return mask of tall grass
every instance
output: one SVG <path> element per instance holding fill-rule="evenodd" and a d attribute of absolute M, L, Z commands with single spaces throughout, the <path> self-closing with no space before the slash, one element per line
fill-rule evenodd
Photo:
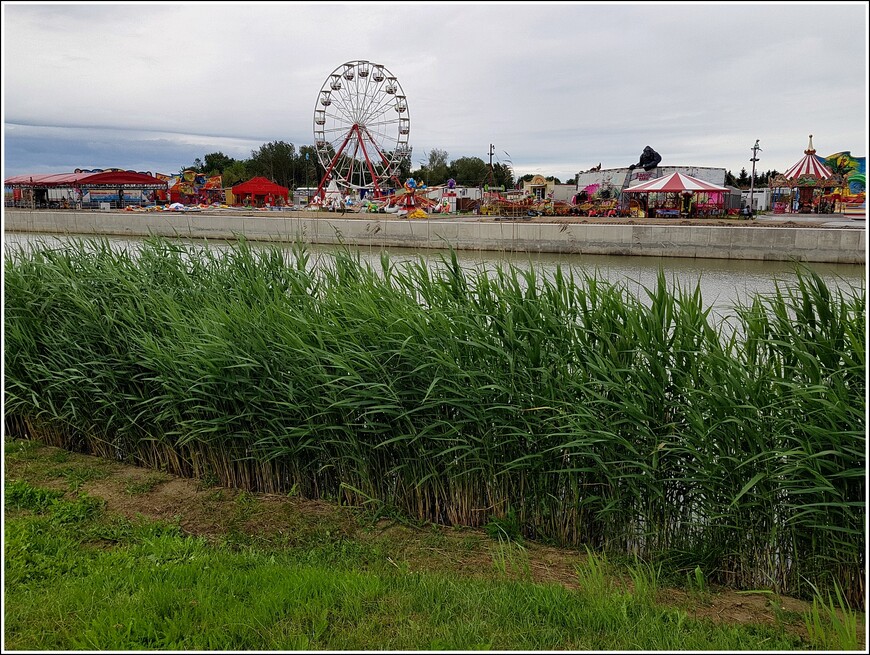
<path fill-rule="evenodd" d="M 5 264 L 6 430 L 57 445 L 193 476 L 212 475 L 225 485 L 361 504 L 377 500 L 417 519 L 476 526 L 511 515 L 526 535 L 709 572 L 710 581 L 808 595 L 807 580 L 833 579 L 853 606 L 863 603 L 865 494 L 865 288 L 833 292 L 813 273 L 798 269 L 794 281 L 734 309 L 733 330 L 713 321 L 698 289 L 669 285 L 663 272 L 642 298 L 593 274 L 560 267 L 551 276 L 509 264 L 492 271 L 462 269 L 455 256 L 397 264 L 384 255 L 376 267 L 343 250 L 314 265 L 304 246 L 254 248 L 243 241 L 222 250 L 154 239 L 135 254 L 111 249 L 105 241 L 72 241 L 64 247 L 8 250 Z"/>

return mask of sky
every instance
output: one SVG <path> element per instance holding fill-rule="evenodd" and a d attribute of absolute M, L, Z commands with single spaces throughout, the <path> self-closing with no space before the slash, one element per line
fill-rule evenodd
<path fill-rule="evenodd" d="M 366 60 L 384 65 L 397 78 L 407 97 L 413 169 L 435 148 L 447 152 L 449 160 L 474 156 L 509 165 L 518 177 L 529 173 L 568 179 L 595 166 L 617 168 L 636 163 L 647 144 L 662 156 L 661 166 L 702 166 L 751 171 L 752 146 L 759 140 L 757 171 L 784 171 L 802 157 L 810 134 L 821 157 L 847 150 L 859 158 L 867 155 L 868 95 L 868 4 L 864 2 L 773 3 L 544 3 L 357 3 L 32 3 L 2 3 L 3 177 L 110 167 L 173 174 L 212 152 L 244 160 L 266 143 L 283 140 L 298 147 L 314 143 L 313 118 L 318 93 L 330 74 L 347 61 Z"/>

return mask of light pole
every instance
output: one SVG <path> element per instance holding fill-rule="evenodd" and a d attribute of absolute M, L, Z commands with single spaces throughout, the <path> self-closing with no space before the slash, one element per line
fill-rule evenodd
<path fill-rule="evenodd" d="M 309 158 L 309 154 L 307 151 L 305 154 L 306 165 L 305 163 L 306 185 L 306 193 L 307 197 L 306 204 L 306 210 L 310 210 L 310 205 L 311 197 L 310 188 L 309 165 L 308 167 Z"/>
<path fill-rule="evenodd" d="M 753 156 L 750 161 L 752 162 L 751 184 L 750 188 L 749 211 L 749 216 L 754 217 L 754 207 L 753 203 L 754 197 L 755 167 L 757 160 L 758 162 L 757 152 L 761 151 L 758 138 L 752 148 Z"/>

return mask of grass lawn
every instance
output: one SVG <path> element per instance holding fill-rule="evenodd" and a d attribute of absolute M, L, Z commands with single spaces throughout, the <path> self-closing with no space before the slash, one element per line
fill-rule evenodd
<path fill-rule="evenodd" d="M 630 566 L 572 550 L 499 538 L 499 532 L 410 524 L 384 510 L 362 511 L 292 497 L 262 496 L 212 486 L 208 480 L 189 480 L 23 441 L 5 443 L 5 649 L 24 650 L 473 650 L 787 650 L 860 648 L 864 626 L 848 624 L 856 615 L 831 613 L 770 593 L 743 594 L 706 587 L 702 579 L 676 588 L 655 569 L 636 562 Z"/>

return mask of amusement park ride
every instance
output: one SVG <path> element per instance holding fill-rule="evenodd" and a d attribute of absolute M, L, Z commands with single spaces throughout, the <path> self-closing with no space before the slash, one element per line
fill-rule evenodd
<path fill-rule="evenodd" d="M 322 205 L 356 202 L 367 211 L 382 211 L 412 216 L 443 208 L 441 201 L 428 197 L 431 189 L 410 179 L 402 183 L 398 177 L 401 164 L 410 159 L 411 149 L 409 145 L 410 121 L 407 99 L 397 78 L 384 65 L 362 60 L 345 62 L 328 75 L 318 94 L 314 112 L 314 134 L 317 157 L 325 172 L 315 193 L 313 204 Z"/>
<path fill-rule="evenodd" d="M 325 200 L 327 189 L 335 189 L 342 195 L 370 196 L 378 199 L 385 194 L 386 187 L 404 188 L 397 176 L 401 163 L 410 157 L 409 139 L 410 121 L 406 96 L 396 77 L 384 65 L 362 60 L 354 60 L 341 65 L 328 75 L 318 94 L 314 114 L 314 134 L 317 156 L 325 171 L 316 192 L 316 197 Z"/>

